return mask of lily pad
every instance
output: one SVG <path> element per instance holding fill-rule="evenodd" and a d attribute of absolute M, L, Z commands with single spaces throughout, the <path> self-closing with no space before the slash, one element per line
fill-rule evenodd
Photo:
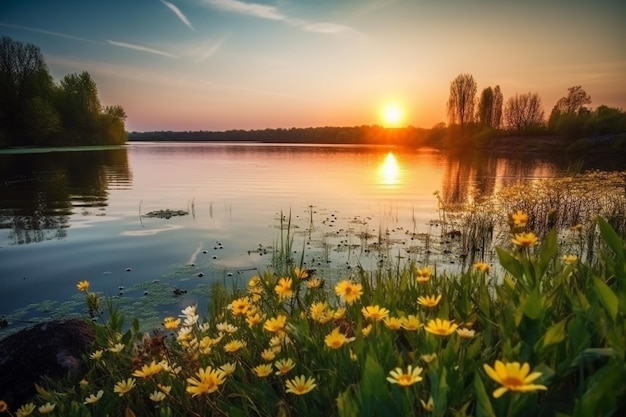
<path fill-rule="evenodd" d="M 167 209 L 161 210 L 152 211 L 143 215 L 143 217 L 156 218 L 169 219 L 172 217 L 181 216 L 185 216 L 189 214 L 189 211 L 179 210 L 174 210 Z"/>

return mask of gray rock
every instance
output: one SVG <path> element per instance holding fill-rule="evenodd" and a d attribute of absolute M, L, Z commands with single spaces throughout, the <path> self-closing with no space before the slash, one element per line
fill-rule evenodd
<path fill-rule="evenodd" d="M 81 362 L 81 355 L 91 349 L 95 340 L 95 334 L 93 328 L 85 321 L 74 319 L 65 321 L 54 321 L 38 324 L 14 334 L 0 341 L 0 396 L 14 409 L 30 400 L 36 393 L 34 384 L 39 382 L 43 376 L 58 378 L 79 370 Z"/>

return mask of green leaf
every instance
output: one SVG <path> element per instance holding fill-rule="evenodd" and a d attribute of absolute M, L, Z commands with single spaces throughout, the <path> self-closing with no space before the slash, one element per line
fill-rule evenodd
<path fill-rule="evenodd" d="M 535 289 L 529 294 L 524 303 L 523 308 L 524 315 L 533 320 L 537 319 L 543 314 L 542 300 L 538 289 Z"/>
<path fill-rule="evenodd" d="M 523 266 L 518 259 L 505 250 L 497 246 L 496 249 L 501 266 L 506 269 L 509 273 L 519 280 L 522 280 L 524 270 Z"/>
<path fill-rule="evenodd" d="M 618 258 L 617 261 L 621 261 L 623 263 L 625 259 L 625 250 L 623 241 L 611 226 L 605 219 L 599 217 L 597 219 L 600 232 L 604 240 Z"/>
<path fill-rule="evenodd" d="M 490 401 L 484 385 L 480 377 L 478 371 L 474 375 L 474 387 L 476 394 L 476 417 L 497 417 Z"/>
<path fill-rule="evenodd" d="M 558 243 L 556 229 L 552 229 L 545 238 L 541 244 L 539 252 L 539 266 L 538 277 L 541 277 L 545 271 L 549 263 L 558 252 Z"/>
<path fill-rule="evenodd" d="M 606 283 L 597 277 L 593 277 L 594 287 L 599 298 L 602 304 L 614 322 L 616 320 L 618 312 L 618 299 L 616 295 Z"/>
<path fill-rule="evenodd" d="M 547 346 L 561 342 L 565 337 L 565 327 L 567 323 L 567 318 L 555 324 L 546 331 L 543 342 L 543 347 L 547 347 Z"/>
<path fill-rule="evenodd" d="M 349 389 L 344 392 L 339 394 L 336 399 L 337 406 L 339 413 L 339 417 L 357 417 L 359 414 L 359 410 L 358 405 L 352 396 Z"/>

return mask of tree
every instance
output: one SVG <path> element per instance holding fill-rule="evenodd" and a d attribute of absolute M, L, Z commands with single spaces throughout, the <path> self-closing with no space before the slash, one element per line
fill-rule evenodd
<path fill-rule="evenodd" d="M 8 37 L 4 36 L 0 39 L 0 132 L 5 132 L 10 141 L 14 144 L 31 144 L 33 139 L 26 135 L 31 121 L 29 117 L 33 107 L 40 108 L 42 103 L 51 100 L 54 90 L 54 84 L 39 48 L 34 45 L 15 41 Z M 45 130 L 54 129 L 54 127 L 40 126 Z M 32 102 L 36 97 L 40 97 L 40 101 Z M 54 115 L 49 119 L 54 122 Z M 44 112 L 49 113 L 49 108 Z"/>
<path fill-rule="evenodd" d="M 585 104 L 591 104 L 591 98 L 581 86 L 573 86 L 568 89 L 568 95 L 559 99 L 551 112 L 553 113 L 557 112 L 561 114 L 579 114 L 581 111 L 590 110 L 585 108 Z"/>
<path fill-rule="evenodd" d="M 544 112 L 541 104 L 541 100 L 538 94 L 529 92 L 524 94 L 514 96 L 509 98 L 504 108 L 504 115 L 509 127 L 513 128 L 519 131 L 527 131 L 541 126 L 544 122 Z"/>
<path fill-rule="evenodd" d="M 478 104 L 477 117 L 479 123 L 487 127 L 496 129 L 499 128 L 502 122 L 502 115 L 503 97 L 499 85 L 494 88 L 490 87 L 484 89 L 481 94 Z"/>
<path fill-rule="evenodd" d="M 472 75 L 468 74 L 460 74 L 451 82 L 450 89 L 450 93 L 447 105 L 447 111 L 450 124 L 459 124 L 463 126 L 473 121 L 477 90 L 477 85 Z"/>
<path fill-rule="evenodd" d="M 478 107 L 477 116 L 478 122 L 488 127 L 492 127 L 493 115 L 493 107 L 494 93 L 492 88 L 488 87 L 483 90 L 481 94 L 480 98 L 478 102 Z"/>
<path fill-rule="evenodd" d="M 501 127 L 502 123 L 503 105 L 503 95 L 498 84 L 494 89 L 494 93 L 492 115 L 492 127 L 497 129 Z"/>
<path fill-rule="evenodd" d="M 77 143 L 88 144 L 95 144 L 100 114 L 102 109 L 98 96 L 97 88 L 96 84 L 88 72 L 83 72 L 79 74 L 68 74 L 61 81 L 58 105 L 59 110 L 64 129 L 68 132 L 70 141 Z"/>

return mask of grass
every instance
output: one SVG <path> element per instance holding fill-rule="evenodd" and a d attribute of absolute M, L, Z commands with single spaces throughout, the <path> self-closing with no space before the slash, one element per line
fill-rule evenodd
<path fill-rule="evenodd" d="M 585 227 L 597 234 L 592 257 L 573 256 L 571 242 L 558 234 L 555 225 L 541 229 L 542 222 L 531 213 L 515 213 L 495 250 L 502 275 L 482 262 L 458 275 L 443 273 L 397 258 L 370 272 L 360 268 L 335 283 L 309 273 L 291 257 L 293 242 L 289 218 L 281 216 L 281 237 L 272 268 L 251 279 L 247 286 L 227 288 L 216 283 L 211 289 L 209 310 L 203 314 L 190 305 L 177 317 L 163 318 L 163 325 L 150 334 L 141 333 L 138 320 L 127 322 L 112 303 L 104 303 L 82 283 L 81 289 L 91 313 L 101 320 L 93 324 L 97 335 L 96 345 L 83 358 L 83 371 L 61 380 L 47 380 L 38 389 L 38 397 L 30 404 L 8 404 L 6 413 L 13 416 L 45 413 L 58 416 L 353 416 L 610 416 L 626 410 L 626 323 L 626 249 L 623 237 L 605 218 L 595 217 Z M 492 220 L 477 212 L 467 219 L 486 225 Z M 474 227 L 477 235 L 493 232 Z"/>

